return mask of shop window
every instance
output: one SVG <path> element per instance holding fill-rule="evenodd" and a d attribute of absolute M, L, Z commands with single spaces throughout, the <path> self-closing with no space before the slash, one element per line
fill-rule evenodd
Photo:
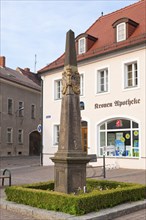
<path fill-rule="evenodd" d="M 123 119 L 119 118 L 114 120 L 108 121 L 100 125 L 100 144 L 99 155 L 102 156 L 105 152 L 106 156 L 113 157 L 139 157 L 139 128 L 138 123 L 135 122 L 131 120 Z"/>
<path fill-rule="evenodd" d="M 58 145 L 59 143 L 59 134 L 60 126 L 58 125 L 54 125 L 54 145 Z"/>
<path fill-rule="evenodd" d="M 131 63 L 125 64 L 125 88 L 130 88 L 139 86 L 138 85 L 138 75 L 137 62 L 135 62 Z"/>
<path fill-rule="evenodd" d="M 126 128 L 130 128 L 130 122 L 131 121 L 127 120 L 122 119 L 124 120 L 119 119 L 118 120 L 114 120 L 108 123 L 107 124 L 107 129 L 117 129 Z"/>
<path fill-rule="evenodd" d="M 55 100 L 61 99 L 62 97 L 62 88 L 61 79 L 57 80 L 55 80 L 54 84 L 55 92 L 54 90 L 55 96 Z"/>
<path fill-rule="evenodd" d="M 108 92 L 108 69 L 101 69 L 103 70 L 98 70 L 97 73 L 97 93 Z"/>

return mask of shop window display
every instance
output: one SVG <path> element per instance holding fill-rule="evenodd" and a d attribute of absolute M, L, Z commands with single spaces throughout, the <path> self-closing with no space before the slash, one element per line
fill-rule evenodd
<path fill-rule="evenodd" d="M 100 125 L 100 146 L 99 155 L 102 156 L 104 152 L 106 156 L 113 157 L 139 157 L 139 128 L 138 123 L 135 122 L 131 120 L 123 119 L 115 119 L 117 120 L 112 120 L 105 122 L 104 123 Z"/>

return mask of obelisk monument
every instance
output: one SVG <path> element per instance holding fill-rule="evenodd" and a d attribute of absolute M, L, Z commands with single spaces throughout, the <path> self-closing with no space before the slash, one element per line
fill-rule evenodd
<path fill-rule="evenodd" d="M 80 104 L 80 76 L 78 72 L 77 65 L 74 34 L 73 30 L 68 30 L 66 37 L 66 42 L 65 57 L 64 70 L 62 74 L 62 100 L 61 113 L 60 126 L 59 145 L 58 150 L 52 160 L 55 164 L 54 174 L 55 178 L 55 191 L 67 193 L 71 193 L 76 191 L 79 188 L 83 189 L 84 186 L 86 186 L 86 164 L 89 162 L 90 158 L 82 149 L 81 140 L 81 127 Z"/>

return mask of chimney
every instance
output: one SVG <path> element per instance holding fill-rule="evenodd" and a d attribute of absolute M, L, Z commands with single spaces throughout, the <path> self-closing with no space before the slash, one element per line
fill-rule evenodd
<path fill-rule="evenodd" d="M 0 56 L 0 66 L 4 68 L 5 66 L 5 57 L 4 56 Z"/>
<path fill-rule="evenodd" d="M 30 72 L 30 68 L 24 68 L 24 71 L 29 72 Z"/>

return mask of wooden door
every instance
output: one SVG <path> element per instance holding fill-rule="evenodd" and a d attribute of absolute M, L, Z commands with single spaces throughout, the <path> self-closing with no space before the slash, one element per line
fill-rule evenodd
<path fill-rule="evenodd" d="M 87 152 L 88 145 L 87 147 L 88 144 L 87 135 L 87 127 L 82 127 L 82 148 L 84 152 Z"/>

